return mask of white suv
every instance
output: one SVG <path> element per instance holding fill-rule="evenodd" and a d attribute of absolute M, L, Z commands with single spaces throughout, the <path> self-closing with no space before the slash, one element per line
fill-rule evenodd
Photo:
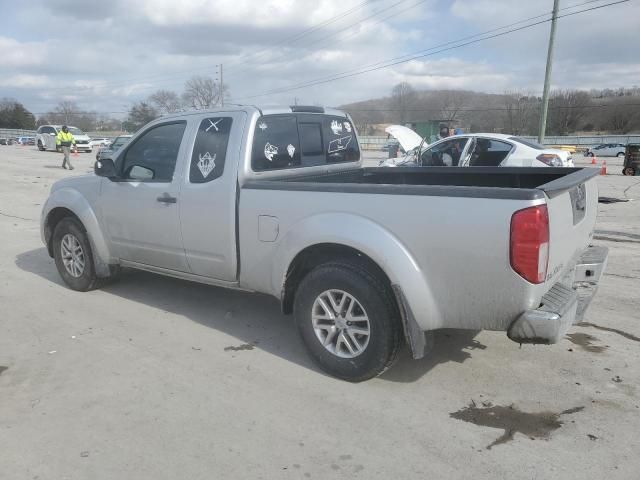
<path fill-rule="evenodd" d="M 39 150 L 42 151 L 51 150 L 60 151 L 59 147 L 56 146 L 56 136 L 63 126 L 59 125 L 43 125 L 38 128 L 36 136 L 36 144 Z M 93 148 L 90 142 L 90 138 L 86 134 L 76 127 L 71 126 L 67 127 L 70 133 L 74 136 L 77 150 L 91 153 Z"/>

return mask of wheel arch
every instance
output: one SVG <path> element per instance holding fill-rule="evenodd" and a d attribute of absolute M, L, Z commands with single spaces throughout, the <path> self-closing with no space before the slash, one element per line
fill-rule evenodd
<path fill-rule="evenodd" d="M 109 247 L 101 230 L 96 216 L 91 206 L 84 196 L 74 189 L 65 188 L 54 191 L 48 200 L 42 218 L 41 230 L 43 239 L 49 255 L 53 257 L 53 247 L 52 243 L 53 233 L 61 220 L 65 218 L 74 218 L 79 222 L 87 234 L 91 246 L 96 274 L 100 277 L 106 277 L 110 275 L 109 264 L 115 263 L 111 256 Z"/>

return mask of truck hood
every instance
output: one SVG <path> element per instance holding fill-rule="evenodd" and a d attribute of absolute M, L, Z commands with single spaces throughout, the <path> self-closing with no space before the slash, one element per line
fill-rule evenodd
<path fill-rule="evenodd" d="M 389 125 L 385 130 L 385 132 L 397 139 L 403 149 L 407 152 L 419 146 L 422 141 L 422 137 L 421 137 L 414 131 L 407 127 L 400 125 Z M 425 147 L 427 144 L 425 142 Z"/>
<path fill-rule="evenodd" d="M 83 175 L 71 177 L 59 180 L 52 185 L 51 190 L 52 193 L 58 190 L 65 188 L 72 188 L 78 190 L 82 188 L 99 188 L 99 184 L 101 180 L 101 178 L 93 174 L 86 174 L 88 175 Z"/>

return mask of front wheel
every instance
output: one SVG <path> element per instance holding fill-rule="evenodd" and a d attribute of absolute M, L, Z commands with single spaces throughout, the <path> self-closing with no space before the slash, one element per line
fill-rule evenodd
<path fill-rule="evenodd" d="M 623 170 L 623 175 L 628 176 L 634 176 L 635 174 L 635 169 L 632 167 L 625 167 Z"/>
<path fill-rule="evenodd" d="M 616 156 L 619 158 L 624 157 L 625 155 L 625 153 L 623 152 L 619 152 Z"/>
<path fill-rule="evenodd" d="M 39 141 L 38 140 L 37 145 L 39 151 L 44 151 L 46 150 L 41 141 Z"/>
<path fill-rule="evenodd" d="M 103 283 L 111 278 L 100 278 L 96 275 L 91 246 L 86 231 L 80 222 L 74 218 L 67 217 L 61 220 L 55 228 L 52 241 L 55 264 L 60 275 L 66 284 L 72 289 L 78 291 L 88 291 L 100 287 Z M 116 276 L 118 267 L 113 267 L 112 276 Z"/>
<path fill-rule="evenodd" d="M 396 358 L 403 339 L 399 313 L 390 291 L 374 274 L 365 267 L 347 262 L 333 262 L 318 266 L 303 279 L 297 291 L 294 304 L 294 316 L 300 334 L 311 356 L 321 369 L 333 376 L 352 382 L 360 382 L 381 374 L 393 364 Z"/>

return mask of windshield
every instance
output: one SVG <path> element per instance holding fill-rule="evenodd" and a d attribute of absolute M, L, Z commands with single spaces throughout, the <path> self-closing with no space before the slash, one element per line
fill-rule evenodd
<path fill-rule="evenodd" d="M 68 127 L 69 132 L 73 135 L 76 136 L 81 135 L 85 135 L 84 132 L 79 129 L 75 127 Z"/>
<path fill-rule="evenodd" d="M 533 148 L 537 150 L 542 150 L 546 149 L 546 147 L 536 142 L 518 137 L 509 137 L 509 139 L 523 144 L 529 147 Z"/>
<path fill-rule="evenodd" d="M 130 137 L 119 137 L 114 140 L 114 141 L 111 146 L 111 149 L 116 150 L 129 141 Z"/>

